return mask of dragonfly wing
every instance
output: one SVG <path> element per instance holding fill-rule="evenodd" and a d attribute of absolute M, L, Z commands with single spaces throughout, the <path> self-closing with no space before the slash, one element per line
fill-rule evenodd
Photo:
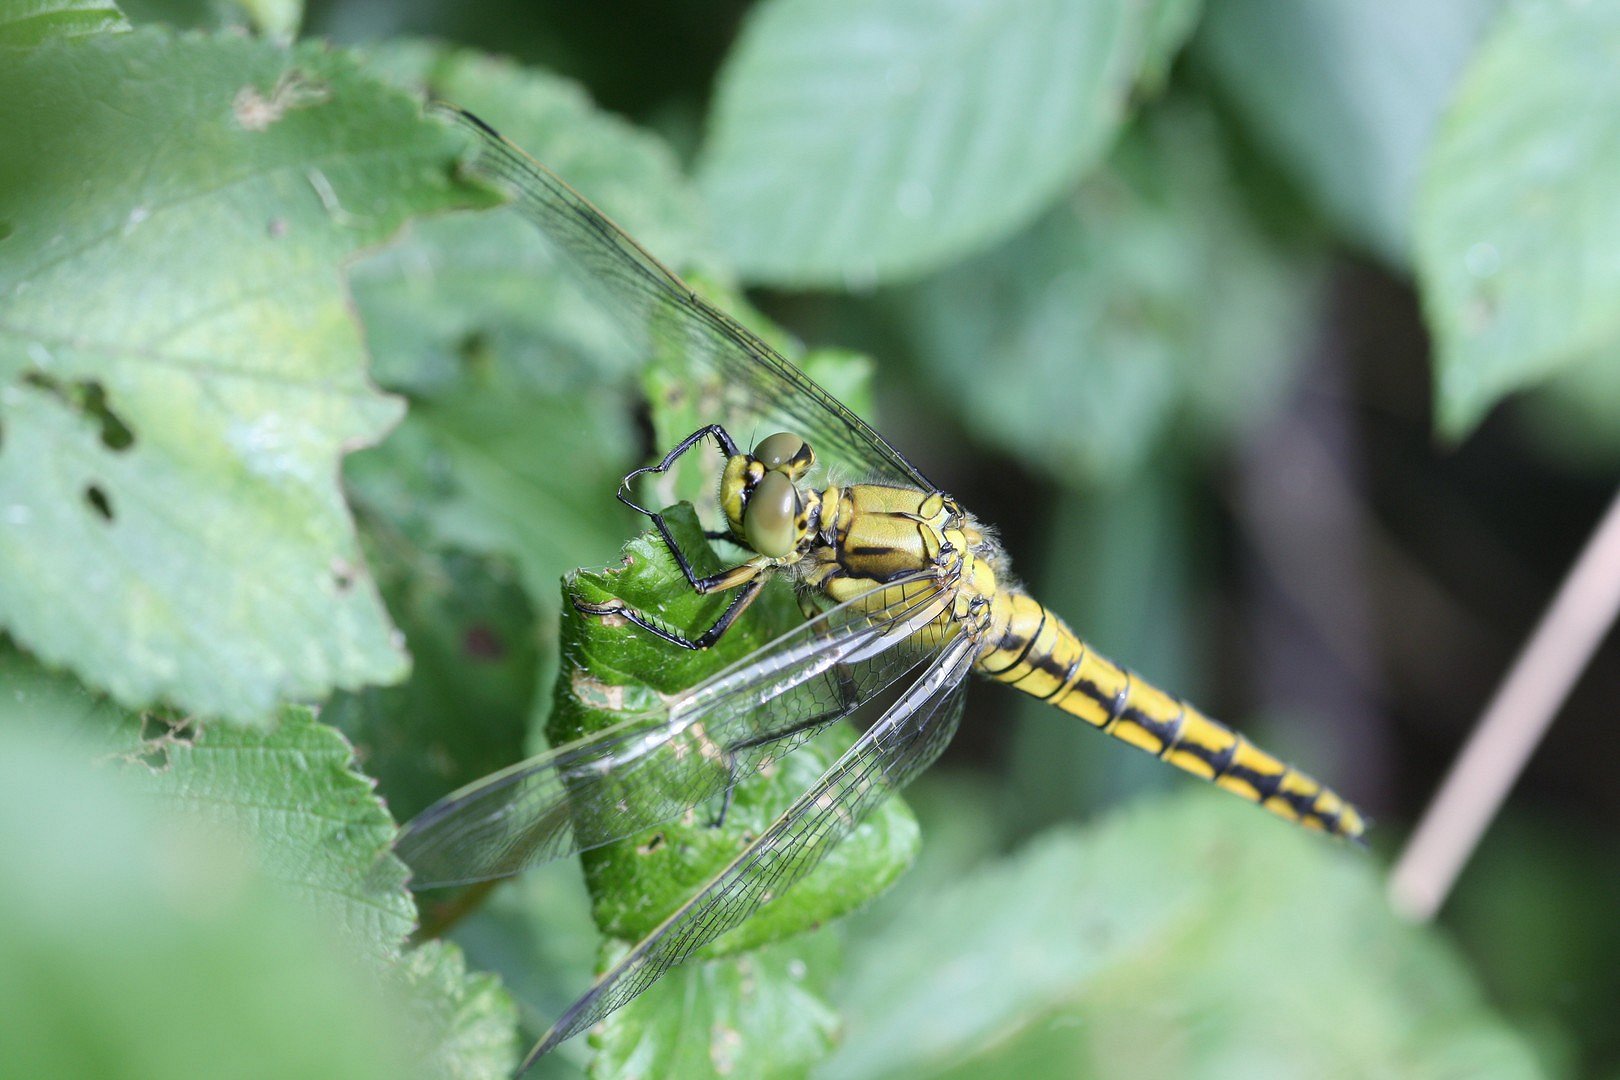
<path fill-rule="evenodd" d="M 681 695 L 663 711 L 635 717 L 486 777 L 436 803 L 405 825 L 394 850 L 412 868 L 413 888 L 425 888 L 501 878 L 579 850 L 599 846 L 658 825 L 722 793 L 730 783 L 795 748 L 820 727 L 847 714 L 939 650 L 939 642 L 917 634 L 950 606 L 957 584 L 948 576 L 925 574 L 897 580 L 809 620 Z"/>
<path fill-rule="evenodd" d="M 513 194 L 515 208 L 574 263 L 588 287 L 607 292 L 608 309 L 644 356 L 660 345 L 672 346 L 692 362 L 706 369 L 765 434 L 773 427 L 790 430 L 807 439 L 824 460 L 837 462 L 854 478 L 888 478 L 933 491 L 934 487 L 875 431 L 817 383 L 742 325 L 704 300 L 570 186 L 471 114 L 439 103 L 433 111 L 473 134 L 478 148 L 469 168 Z"/>
<path fill-rule="evenodd" d="M 743 921 L 753 912 L 800 880 L 883 799 L 903 786 L 937 757 L 954 733 L 962 711 L 966 680 L 974 653 L 973 639 L 963 635 L 954 638 L 890 709 L 826 773 L 737 858 L 628 953 L 565 1013 L 522 1063 L 520 1073 L 555 1045 L 591 1026 L 644 991 L 668 969 Z"/>

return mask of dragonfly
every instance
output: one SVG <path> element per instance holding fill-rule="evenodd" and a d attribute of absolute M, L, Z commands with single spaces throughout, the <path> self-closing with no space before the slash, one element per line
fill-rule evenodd
<path fill-rule="evenodd" d="M 404 826 L 396 845 L 418 889 L 489 881 L 642 832 L 728 795 L 739 778 L 764 768 L 823 728 L 882 698 L 890 702 L 827 771 L 731 861 L 596 980 L 530 1051 L 517 1071 L 630 1001 L 661 976 L 798 882 L 876 806 L 937 759 L 958 726 L 971 673 L 1003 683 L 1308 829 L 1359 842 L 1367 823 L 1355 807 L 1316 780 L 1089 647 L 1062 618 L 1018 585 L 996 536 L 853 412 L 744 326 L 699 296 L 570 186 L 470 113 L 438 104 L 436 110 L 472 137 L 471 173 L 508 193 L 515 208 L 576 271 L 640 351 L 673 350 L 723 390 L 725 414 L 776 432 L 746 448 L 722 422 L 709 423 L 624 479 L 617 496 L 651 521 L 693 591 L 730 597 L 711 626 L 679 629 L 617 600 L 575 606 L 589 617 L 623 619 L 677 649 L 703 650 L 722 638 L 773 577 L 791 580 L 805 610 L 805 621 L 655 710 L 553 749 L 451 793 Z M 636 483 L 665 474 L 705 443 L 716 446 L 721 536 L 748 556 L 716 574 L 699 576 L 662 514 L 637 504 Z"/>

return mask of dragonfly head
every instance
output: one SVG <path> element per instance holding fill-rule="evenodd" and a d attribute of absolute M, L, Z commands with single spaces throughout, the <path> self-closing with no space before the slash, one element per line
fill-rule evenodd
<path fill-rule="evenodd" d="M 798 549 L 812 529 L 810 507 L 797 485 L 814 465 L 815 457 L 809 443 L 795 434 L 781 432 L 761 440 L 751 452 L 736 454 L 729 458 L 721 481 L 720 500 L 734 538 L 759 554 L 779 559 Z"/>

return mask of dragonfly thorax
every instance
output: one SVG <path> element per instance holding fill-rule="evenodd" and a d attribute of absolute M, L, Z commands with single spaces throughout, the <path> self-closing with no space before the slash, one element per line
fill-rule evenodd
<path fill-rule="evenodd" d="M 819 505 L 816 499 L 806 499 L 798 484 L 815 464 L 815 454 L 808 442 L 793 433 L 781 432 L 763 439 L 751 452 L 733 454 L 728 460 L 720 486 L 720 501 L 734 538 L 759 554 L 771 558 L 784 558 L 806 546 L 816 527 Z"/>

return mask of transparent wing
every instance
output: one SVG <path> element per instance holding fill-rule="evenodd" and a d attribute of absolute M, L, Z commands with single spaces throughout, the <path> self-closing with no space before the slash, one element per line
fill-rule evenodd
<path fill-rule="evenodd" d="M 722 793 L 735 778 L 759 769 L 799 745 L 822 725 L 846 715 L 939 649 L 937 633 L 918 634 L 951 604 L 956 582 L 948 576 L 921 574 L 892 582 L 809 620 L 685 693 L 665 711 L 636 717 L 498 772 L 446 797 L 405 825 L 395 852 L 411 867 L 415 889 L 503 878 L 541 863 L 644 831 Z"/>
<path fill-rule="evenodd" d="M 470 169 L 513 193 L 516 208 L 576 265 L 589 285 L 606 294 L 608 309 L 644 356 L 663 344 L 715 374 L 718 383 L 761 427 L 762 436 L 774 428 L 793 431 L 809 441 L 823 461 L 836 461 L 854 478 L 889 478 L 934 491 L 933 485 L 873 429 L 754 334 L 703 300 L 572 188 L 472 115 L 442 103 L 432 110 L 473 134 L 478 148 Z"/>
<path fill-rule="evenodd" d="M 974 650 L 972 638 L 958 634 L 893 706 L 816 783 L 719 874 L 625 956 L 564 1014 L 525 1060 L 519 1072 L 557 1044 L 591 1026 L 644 991 L 669 968 L 735 926 L 803 877 L 880 802 L 933 762 L 954 733 L 961 714 L 966 680 Z"/>

